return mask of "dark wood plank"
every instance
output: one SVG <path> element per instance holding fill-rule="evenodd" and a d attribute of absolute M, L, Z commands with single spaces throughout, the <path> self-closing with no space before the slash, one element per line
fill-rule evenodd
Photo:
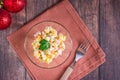
<path fill-rule="evenodd" d="M 34 12 L 35 8 L 35 0 L 26 0 L 26 8 L 25 6 L 26 10 L 25 8 L 26 12 L 26 23 L 33 19 L 35 16 L 35 10 Z M 25 80 L 32 80 L 30 76 L 26 70 L 25 75 Z"/>
<path fill-rule="evenodd" d="M 77 11 L 79 15 L 83 20 L 89 29 L 92 33 L 94 37 L 98 40 L 99 35 L 98 34 L 98 25 L 99 21 L 98 23 L 99 13 L 98 14 L 99 10 L 99 0 L 70 0 L 74 7 Z M 98 69 L 95 70 L 91 73 L 82 79 L 83 80 L 99 80 L 98 77 L 99 79 L 98 73 Z"/>
<path fill-rule="evenodd" d="M 42 13 L 50 7 L 57 3 L 59 0 L 40 0 L 42 1 L 36 0 L 27 0 L 26 9 L 26 22 L 28 22 L 40 15 Z M 26 80 L 31 80 L 31 79 L 28 73 L 26 71 Z"/>
<path fill-rule="evenodd" d="M 56 4 L 62 0 L 48 0 L 47 4 L 48 8 L 55 5 Z"/>
<path fill-rule="evenodd" d="M 6 38 L 7 35 L 15 31 L 21 27 L 25 22 L 25 9 L 23 9 L 23 10 L 17 13 L 11 13 L 12 19 L 12 23 L 10 27 L 10 28 L 0 31 L 0 80 L 25 80 L 25 70 L 21 63 L 16 54 L 9 44 Z"/>
<path fill-rule="evenodd" d="M 26 5 L 26 21 L 27 23 L 35 18 L 47 8 L 46 4 L 47 6 L 47 0 L 26 0 L 27 4 Z M 26 80 L 31 80 L 31 78 L 26 70 Z"/>
<path fill-rule="evenodd" d="M 119 67 L 120 63 L 120 48 L 119 50 L 120 46 L 120 8 L 119 10 L 120 6 L 120 0 L 100 0 L 100 42 L 101 46 L 105 52 L 106 54 L 106 63 L 105 61 L 104 65 L 101 66 L 100 71 L 100 80 L 120 80 L 120 65 Z"/>

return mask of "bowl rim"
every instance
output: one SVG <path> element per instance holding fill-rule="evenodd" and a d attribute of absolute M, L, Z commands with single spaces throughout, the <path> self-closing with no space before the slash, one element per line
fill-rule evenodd
<path fill-rule="evenodd" d="M 31 27 L 26 33 L 25 39 L 24 42 L 24 49 L 25 53 L 30 61 L 35 65 L 40 68 L 49 69 L 56 68 L 65 63 L 66 61 L 70 56 L 71 55 L 73 46 L 72 39 L 70 32 L 68 31 L 66 27 L 59 23 L 55 21 L 49 20 L 43 20 L 45 21 L 41 21 L 31 26 Z M 61 63 L 55 66 L 51 67 L 43 67 L 37 64 L 32 60 L 31 59 L 29 55 L 28 54 L 26 47 L 26 39 L 28 35 L 28 34 L 35 26 L 39 24 L 44 23 L 45 22 L 53 22 L 57 24 L 58 24 L 65 29 L 70 37 L 70 42 L 71 46 L 69 47 L 71 47 L 70 52 L 66 59 Z M 48 65 L 49 65 L 49 64 L 48 63 Z"/>

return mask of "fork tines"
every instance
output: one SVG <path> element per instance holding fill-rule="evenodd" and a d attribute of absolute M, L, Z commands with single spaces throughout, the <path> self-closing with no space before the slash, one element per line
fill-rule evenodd
<path fill-rule="evenodd" d="M 84 54 L 85 54 L 88 49 L 90 45 L 90 43 L 88 39 L 87 39 L 83 41 L 78 48 L 78 52 L 80 52 Z"/>

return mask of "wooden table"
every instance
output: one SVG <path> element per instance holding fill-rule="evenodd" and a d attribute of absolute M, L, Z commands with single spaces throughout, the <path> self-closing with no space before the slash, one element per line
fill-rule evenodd
<path fill-rule="evenodd" d="M 100 45 L 105 52 L 106 54 L 106 61 L 104 64 L 82 79 L 83 80 L 120 80 L 120 40 L 120 8 L 120 0 L 70 0 L 74 8 L 75 8 L 79 15 L 83 20 L 88 27 L 89 29 L 97 40 Z M 28 22 L 47 9 L 51 6 L 55 4 L 61 0 L 26 0 L 27 5 L 26 3 L 25 9 L 17 13 L 11 13 L 12 19 L 12 23 L 10 27 L 8 29 L 0 31 L 0 80 L 31 80 L 30 76 L 29 76 L 24 67 L 21 63 L 16 54 L 9 44 L 6 38 L 7 35 L 17 30 L 22 26 Z"/>

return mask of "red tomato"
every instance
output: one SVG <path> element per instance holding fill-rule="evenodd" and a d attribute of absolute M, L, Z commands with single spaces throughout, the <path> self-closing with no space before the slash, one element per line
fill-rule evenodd
<path fill-rule="evenodd" d="M 11 23 L 11 17 L 9 13 L 5 10 L 4 9 L 0 9 L 0 30 L 5 29 L 9 27 Z"/>
<path fill-rule="evenodd" d="M 24 8 L 25 4 L 25 0 L 3 0 L 3 4 L 5 5 L 3 5 L 5 9 L 9 11 L 10 12 L 18 12 Z"/>

